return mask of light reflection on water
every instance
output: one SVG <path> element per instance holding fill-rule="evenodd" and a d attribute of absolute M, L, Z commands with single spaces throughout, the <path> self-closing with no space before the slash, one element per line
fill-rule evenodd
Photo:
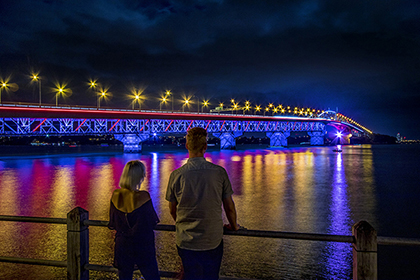
<path fill-rule="evenodd" d="M 225 167 L 231 179 L 240 224 L 250 229 L 351 235 L 351 225 L 356 221 L 364 219 L 376 226 L 375 209 L 376 205 L 371 148 L 345 147 L 342 153 L 335 153 L 328 147 L 275 150 L 219 151 L 206 153 L 207 160 Z M 151 153 L 140 155 L 130 154 L 112 155 L 43 157 L 23 160 L 12 158 L 0 160 L 0 214 L 57 217 L 65 217 L 72 208 L 79 206 L 88 210 L 91 219 L 104 220 L 108 219 L 109 199 L 112 192 L 118 185 L 119 177 L 126 161 L 140 159 L 146 164 L 147 172 L 143 188 L 150 192 L 162 224 L 173 224 L 165 198 L 166 186 L 171 172 L 186 162 L 188 153 Z M 349 244 L 341 243 L 234 237 L 225 237 L 225 251 L 221 273 L 228 276 L 262 279 L 301 279 L 305 278 L 320 279 L 351 279 L 351 249 Z M 65 260 L 65 226 L 0 222 L 1 245 L 0 255 Z M 114 233 L 105 228 L 90 228 L 90 258 L 92 263 L 111 265 Z M 159 266 L 161 270 L 174 271 L 179 269 L 180 261 L 176 253 L 173 233 L 157 232 L 156 245 L 158 249 Z M 61 278 L 66 273 L 59 269 L 47 269 L 42 278 Z M 0 277 L 5 276 L 13 265 L 0 263 Z M 22 266 L 22 278 L 40 270 Z"/>

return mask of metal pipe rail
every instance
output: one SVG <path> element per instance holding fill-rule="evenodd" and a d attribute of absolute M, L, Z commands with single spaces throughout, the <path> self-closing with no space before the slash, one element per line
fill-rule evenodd
<path fill-rule="evenodd" d="M 100 271 L 117 272 L 117 270 L 111 266 L 91 264 L 88 261 L 88 252 L 84 251 L 81 240 L 88 240 L 88 226 L 108 227 L 108 221 L 98 220 L 89 220 L 87 211 L 78 207 L 69 212 L 67 219 L 63 218 L 53 218 L 26 216 L 20 216 L 0 215 L 0 221 L 24 222 L 56 224 L 67 224 L 68 234 L 67 246 L 68 254 L 67 261 L 37 259 L 13 257 L 0 256 L 0 262 L 4 262 L 61 267 L 67 267 L 68 274 L 74 276 L 70 279 L 88 279 L 88 273 L 76 272 L 68 273 L 74 267 L 81 265 L 85 272 L 91 270 Z M 420 239 L 408 238 L 382 237 L 376 235 L 376 231 L 366 222 L 361 221 L 353 226 L 353 236 L 307 233 L 272 231 L 254 230 L 242 229 L 235 231 L 224 230 L 224 235 L 286 239 L 304 240 L 311 241 L 342 242 L 353 244 L 353 256 L 354 260 L 360 260 L 364 259 L 364 254 L 369 254 L 376 253 L 376 245 L 383 245 L 414 246 L 420 246 Z M 376 260 L 373 264 L 373 268 L 371 262 L 367 264 L 362 262 L 353 262 L 354 276 L 356 280 L 359 269 L 365 273 L 367 268 L 372 275 L 377 275 Z M 76 254 L 84 256 L 85 262 L 77 264 L 73 263 L 69 249 L 73 250 L 73 247 L 77 247 Z M 154 229 L 158 231 L 175 231 L 175 225 L 159 224 Z M 176 272 L 160 271 L 161 277 L 176 277 Z M 73 234 L 78 237 L 74 245 L 74 237 L 69 239 L 69 234 Z M 371 247 L 367 249 L 362 247 L 369 243 Z M 234 278 L 220 278 L 223 279 L 236 279 Z M 368 241 L 365 236 L 370 236 Z M 140 274 L 139 270 L 134 273 Z"/>
<path fill-rule="evenodd" d="M 345 235 L 316 234 L 312 233 L 299 233 L 293 232 L 271 231 L 241 229 L 237 231 L 225 231 L 223 235 L 230 235 L 256 237 L 290 239 L 304 240 L 337 242 L 350 243 L 354 243 L 354 237 Z M 0 221 L 28 222 L 37 223 L 64 224 L 68 223 L 66 218 L 51 218 L 27 216 L 16 216 L 0 215 Z M 387 245 L 410 246 L 420 246 L 420 239 L 410 238 L 386 237 L 378 236 L 377 241 L 378 245 Z M 83 225 L 90 226 L 108 227 L 108 221 L 100 220 L 85 220 Z M 158 224 L 155 229 L 158 231 L 175 231 L 175 225 Z"/>

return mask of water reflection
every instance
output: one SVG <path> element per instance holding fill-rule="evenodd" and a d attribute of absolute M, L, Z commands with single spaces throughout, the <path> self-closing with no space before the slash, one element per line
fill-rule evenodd
<path fill-rule="evenodd" d="M 350 212 L 347 194 L 347 184 L 343 164 L 342 153 L 338 152 L 336 155 L 336 162 L 334 171 L 330 206 L 329 223 L 330 224 L 328 232 L 332 234 L 343 235 L 350 235 L 351 233 L 349 225 L 354 223 L 350 219 Z M 351 274 L 352 269 L 350 245 L 345 243 L 330 242 L 327 247 L 327 269 L 328 275 L 332 278 L 336 278 L 341 279 Z"/>
<path fill-rule="evenodd" d="M 227 169 L 235 193 L 234 198 L 237 207 L 239 223 L 251 229 L 341 234 L 350 235 L 352 222 L 362 219 L 375 220 L 375 181 L 373 177 L 372 155 L 365 149 L 346 147 L 342 153 L 334 153 L 327 147 L 276 150 L 218 151 L 206 153 L 206 159 Z M 162 224 L 173 224 L 165 197 L 166 188 L 170 173 L 188 160 L 188 153 L 162 153 L 63 157 L 41 158 L 30 160 L 9 159 L 0 164 L 0 214 L 63 217 L 74 207 L 79 206 L 89 210 L 91 219 L 108 220 L 109 199 L 113 190 L 118 187 L 119 177 L 126 162 L 135 159 L 141 159 L 146 165 L 146 178 L 142 187 L 150 192 Z M 225 255 L 222 267 L 223 275 L 247 278 L 282 279 L 298 279 L 312 276 L 318 279 L 340 278 L 351 279 L 351 251 L 348 244 L 328 243 L 304 241 L 225 237 Z M 32 243 L 26 246 L 35 250 L 20 252 L 31 256 L 48 246 L 46 242 L 36 240 L 52 240 L 56 246 L 48 250 L 48 259 L 63 259 L 65 250 L 65 227 L 57 231 L 57 226 L 46 226 L 39 228 L 26 224 L 0 222 L 0 231 L 3 241 L 7 241 L 7 246 L 0 245 L 0 255 L 13 255 L 22 243 Z M 113 237 L 112 232 L 106 229 L 91 228 L 91 262 L 110 265 L 112 259 Z M 156 241 L 160 270 L 178 270 L 180 263 L 176 253 L 173 233 L 158 232 Z M 0 264 L 1 269 L 8 266 Z"/>

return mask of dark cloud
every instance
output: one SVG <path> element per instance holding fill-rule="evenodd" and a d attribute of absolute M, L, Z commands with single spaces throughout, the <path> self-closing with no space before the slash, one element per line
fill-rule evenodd
<path fill-rule="evenodd" d="M 145 87 L 145 93 L 155 98 L 165 89 L 171 89 L 175 92 L 210 97 L 216 102 L 232 97 L 257 102 L 270 102 L 325 109 L 336 108 L 376 132 L 393 135 L 398 132 L 413 138 L 420 138 L 420 131 L 415 124 L 419 120 L 417 110 L 420 98 L 420 1 L 317 1 L 313 0 L 267 1 L 210 1 L 172 1 L 116 1 L 53 1 L 12 0 L 0 2 L 0 44 L 0 67 L 3 76 L 11 71 L 17 73 L 27 71 L 28 67 L 42 68 L 43 73 L 50 80 L 69 79 L 74 92 L 69 102 L 91 104 L 95 97 L 86 97 L 86 79 L 93 76 L 112 85 L 114 93 L 113 104 L 126 105 L 121 97 L 130 85 Z M 30 86 L 21 86 L 20 99 L 31 99 Z M 151 97 L 148 106 L 155 106 Z"/>

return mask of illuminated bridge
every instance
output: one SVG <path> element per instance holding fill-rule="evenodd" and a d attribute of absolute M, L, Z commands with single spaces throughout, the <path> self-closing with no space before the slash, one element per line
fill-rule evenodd
<path fill-rule="evenodd" d="M 270 146 L 287 146 L 287 138 L 291 132 L 307 132 L 310 137 L 310 145 L 323 145 L 328 128 L 343 136 L 338 140 L 342 144 L 350 143 L 351 135 L 361 136 L 372 132 L 359 125 L 348 121 L 345 117 L 332 111 L 327 111 L 317 117 L 270 116 L 180 112 L 124 110 L 71 107 L 0 105 L 0 136 L 35 136 L 58 135 L 112 135 L 124 144 L 124 150 L 128 152 L 139 152 L 142 148 L 141 143 L 152 136 L 163 135 L 185 134 L 188 129 L 194 127 L 204 127 L 209 134 L 220 139 L 220 149 L 233 149 L 236 145 L 236 138 L 241 136 L 245 133 L 263 132 L 270 138 Z"/>

